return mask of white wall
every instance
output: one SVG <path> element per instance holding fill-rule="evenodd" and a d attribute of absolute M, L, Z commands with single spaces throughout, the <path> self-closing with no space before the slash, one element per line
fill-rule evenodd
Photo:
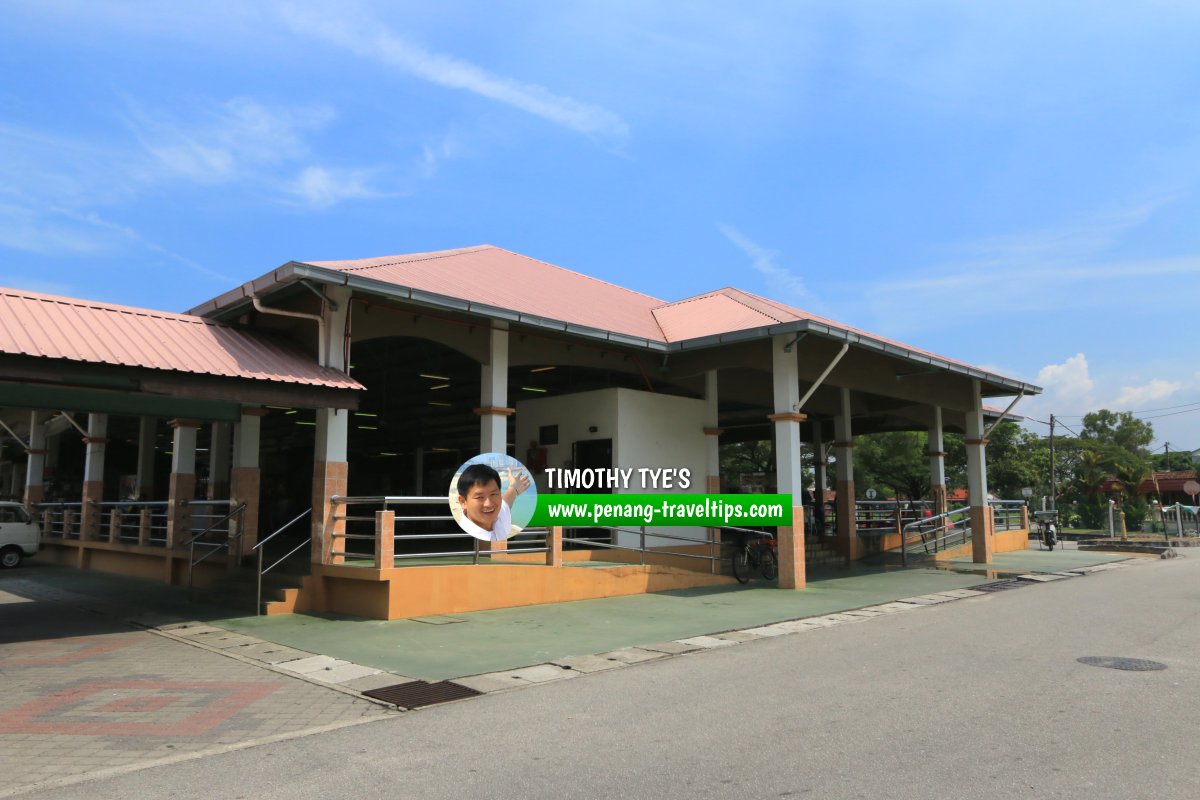
<path fill-rule="evenodd" d="M 685 468 L 691 471 L 691 485 L 687 490 L 644 487 L 635 484 L 616 493 L 704 493 L 707 464 L 707 443 L 704 433 L 705 401 L 627 389 L 605 389 L 577 394 L 524 400 L 516 404 L 517 457 L 523 460 L 531 441 L 536 441 L 540 426 L 558 424 L 559 444 L 547 446 L 547 466 L 553 468 L 569 467 L 573 442 L 609 438 L 613 439 L 613 466 L 625 469 L 652 468 Z M 664 527 L 647 529 L 702 540 L 707 538 L 706 529 L 698 527 Z M 683 543 L 647 536 L 648 546 L 666 546 Z M 544 474 L 534 475 L 539 492 L 558 492 L 547 487 Z M 618 544 L 636 545 L 638 535 L 621 534 Z"/>

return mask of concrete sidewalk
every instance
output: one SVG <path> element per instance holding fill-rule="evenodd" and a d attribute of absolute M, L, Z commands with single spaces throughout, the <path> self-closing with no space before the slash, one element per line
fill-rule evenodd
<path fill-rule="evenodd" d="M 998 556 L 991 569 L 981 570 L 969 562 L 906 570 L 860 568 L 812 576 L 807 591 L 784 591 L 762 583 L 461 614 L 457 616 L 388 622 L 315 616 L 247 617 L 188 602 L 187 590 L 146 581 L 45 565 L 0 574 L 0 670 L 6 690 L 0 702 L 0 768 L 7 777 L 0 796 L 201 756 L 384 718 L 397 712 L 362 697 L 361 692 L 418 679 L 447 679 L 486 693 L 564 679 L 686 653 L 912 611 L 983 593 L 970 588 L 1025 574 L 1021 587 L 1125 566 L 1127 555 L 1032 550 Z"/>

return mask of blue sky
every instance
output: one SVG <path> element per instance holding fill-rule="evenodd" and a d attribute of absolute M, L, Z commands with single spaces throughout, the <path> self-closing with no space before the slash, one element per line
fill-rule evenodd
<path fill-rule="evenodd" d="M 491 243 L 671 300 L 730 284 L 1046 387 L 1047 394 L 1017 407 L 1029 416 L 1063 415 L 1069 425 L 1099 406 L 1143 412 L 1173 449 L 1200 447 L 1200 196 L 1200 5 L 1182 0 L 1118 4 L 1075 2 L 516 2 L 504 3 L 70 2 L 9 0 L 0 41 L 0 284 L 170 310 L 187 308 L 289 260 L 353 258 Z"/>

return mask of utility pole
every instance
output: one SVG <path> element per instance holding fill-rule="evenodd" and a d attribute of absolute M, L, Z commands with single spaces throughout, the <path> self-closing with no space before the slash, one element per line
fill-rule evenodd
<path fill-rule="evenodd" d="M 1056 487 L 1055 464 L 1055 416 L 1051 413 L 1049 427 L 1050 425 L 1050 491 L 1051 511 L 1056 511 Z"/>

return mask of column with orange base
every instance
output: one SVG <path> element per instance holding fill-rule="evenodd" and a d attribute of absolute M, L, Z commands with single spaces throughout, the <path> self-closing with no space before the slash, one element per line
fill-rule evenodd
<path fill-rule="evenodd" d="M 46 454 L 46 433 L 45 429 L 46 411 L 30 411 L 30 420 L 29 446 L 27 451 L 26 478 L 23 498 L 25 506 L 33 513 L 36 506 L 45 500 L 44 477 Z"/>
<path fill-rule="evenodd" d="M 967 461 L 968 498 L 970 509 L 974 563 L 991 563 L 993 552 L 993 516 L 988 500 L 987 476 L 985 450 L 987 441 L 984 437 L 984 430 L 981 385 L 979 379 L 973 379 L 971 386 L 970 404 L 966 416 L 966 434 L 964 439 Z"/>
<path fill-rule="evenodd" d="M 857 534 L 856 501 L 853 458 L 853 437 L 850 393 L 849 389 L 841 388 L 840 410 L 835 419 L 835 447 L 837 476 L 836 492 L 837 524 L 837 541 L 839 551 L 850 561 L 857 560 L 861 553 L 860 542 Z"/>
<path fill-rule="evenodd" d="M 102 519 L 102 511 L 99 504 L 103 499 L 104 485 L 103 478 L 106 447 L 108 441 L 106 437 L 108 416 L 105 414 L 91 412 L 88 416 L 88 434 L 84 439 L 86 450 L 83 482 L 80 536 L 80 540 L 95 540 L 99 538 Z"/>
<path fill-rule="evenodd" d="M 930 485 L 932 505 L 932 515 L 937 516 L 948 512 L 944 459 L 946 455 L 944 445 L 942 415 L 941 407 L 933 406 L 933 419 L 927 433 L 928 453 L 930 468 Z"/>
<path fill-rule="evenodd" d="M 771 339 L 774 406 L 776 412 L 768 417 L 774 423 L 776 459 L 777 491 L 781 494 L 788 494 L 792 497 L 791 525 L 778 526 L 777 541 L 779 561 L 779 587 L 786 589 L 803 589 L 806 584 L 806 572 L 803 511 L 801 502 L 802 490 L 800 424 L 806 417 L 796 410 L 799 405 L 799 388 L 797 356 L 792 347 L 795 336 L 777 335 Z"/>

